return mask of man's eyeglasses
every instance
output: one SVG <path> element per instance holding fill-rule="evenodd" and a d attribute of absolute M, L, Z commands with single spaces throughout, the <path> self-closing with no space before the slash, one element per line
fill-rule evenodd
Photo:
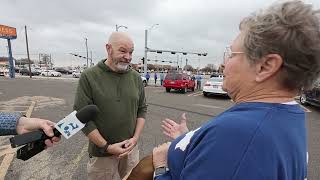
<path fill-rule="evenodd" d="M 235 52 L 237 51 L 232 51 L 230 47 L 226 47 L 224 54 L 224 58 L 225 60 L 233 57 L 237 54 L 244 54 L 244 52 L 239 52 L 241 51 Z"/>

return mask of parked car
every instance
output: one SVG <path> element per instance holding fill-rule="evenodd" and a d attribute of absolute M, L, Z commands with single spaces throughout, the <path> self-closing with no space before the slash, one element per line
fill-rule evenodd
<path fill-rule="evenodd" d="M 5 68 L 0 68 L 0 76 L 4 76 L 9 73 L 9 69 Z"/>
<path fill-rule="evenodd" d="M 44 76 L 59 77 L 62 75 L 61 73 L 53 70 L 46 70 L 42 71 L 41 75 Z"/>
<path fill-rule="evenodd" d="M 57 68 L 54 69 L 54 70 L 63 74 L 72 74 L 73 73 L 72 70 L 71 70 L 64 68 L 57 67 Z"/>
<path fill-rule="evenodd" d="M 215 77 L 222 77 L 224 76 L 220 73 L 214 72 L 216 73 L 212 73 L 210 76 L 210 78 Z"/>
<path fill-rule="evenodd" d="M 204 96 L 208 96 L 210 94 L 223 95 L 227 95 L 227 91 L 226 93 L 222 88 L 223 80 L 223 76 L 219 76 L 217 77 L 213 77 L 211 78 L 204 84 L 203 89 L 203 94 Z"/>
<path fill-rule="evenodd" d="M 72 74 L 73 77 L 75 78 L 79 78 L 81 74 L 81 72 L 79 71 L 74 71 Z"/>
<path fill-rule="evenodd" d="M 317 83 L 313 89 L 312 90 L 304 91 L 302 92 L 300 96 L 300 100 L 301 104 L 305 105 L 309 105 L 309 104 L 311 105 L 320 106 L 320 83 Z"/>
<path fill-rule="evenodd" d="M 171 89 L 180 90 L 184 93 L 186 93 L 189 88 L 192 91 L 194 91 L 195 87 L 195 81 L 191 80 L 190 76 L 189 76 L 185 73 L 179 73 L 175 72 L 173 73 L 168 73 L 165 78 L 163 82 L 163 87 L 167 88 L 166 89 L 166 92 L 170 92 Z"/>
<path fill-rule="evenodd" d="M 20 74 L 23 75 L 30 75 L 30 73 L 29 68 L 23 68 L 21 69 L 20 70 Z M 38 69 L 32 68 L 31 69 L 31 74 L 32 76 L 36 75 L 40 75 L 41 73 Z"/>
<path fill-rule="evenodd" d="M 146 87 L 147 85 L 147 79 L 143 76 L 141 76 L 142 82 L 143 82 L 143 86 Z"/>

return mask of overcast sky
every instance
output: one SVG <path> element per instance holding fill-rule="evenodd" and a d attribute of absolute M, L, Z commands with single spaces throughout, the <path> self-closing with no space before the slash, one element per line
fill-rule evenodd
<path fill-rule="evenodd" d="M 194 52 L 207 52 L 209 56 L 201 57 L 193 55 L 178 55 L 183 58 L 183 65 L 185 65 L 185 58 L 194 67 L 203 67 L 207 64 L 219 64 L 222 60 L 224 49 L 238 33 L 238 25 L 242 18 L 254 11 L 265 7 L 275 2 L 268 0 L 147 0 L 131 0 L 125 1 L 111 0 L 9 0 L 1 0 L 0 24 L 15 27 L 17 31 L 18 38 L 12 41 L 13 53 L 15 58 L 27 57 L 24 30 L 26 24 L 28 28 L 29 47 L 32 59 L 38 59 L 40 53 L 50 53 L 56 66 L 76 65 L 86 63 L 86 59 L 80 59 L 70 55 L 69 53 L 75 53 L 86 56 L 85 43 L 86 38 L 95 63 L 106 57 L 105 44 L 111 32 L 115 31 L 116 24 L 127 26 L 128 29 L 122 28 L 118 30 L 129 33 L 133 39 L 135 44 L 133 63 L 138 63 L 140 58 L 144 56 L 144 30 L 151 28 L 153 24 L 160 24 L 149 30 L 148 47 L 155 49 L 161 49 Z M 177 61 L 177 55 L 148 53 L 148 58 L 153 59 Z M 0 39 L 0 56 L 7 56 L 7 43 L 5 39 Z M 320 0 L 308 0 L 306 1 L 320 8 Z"/>

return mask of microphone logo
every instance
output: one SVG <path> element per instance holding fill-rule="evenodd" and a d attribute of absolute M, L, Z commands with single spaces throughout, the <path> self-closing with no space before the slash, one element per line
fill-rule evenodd
<path fill-rule="evenodd" d="M 76 111 L 73 111 L 73 112 L 60 121 L 55 125 L 55 128 L 67 139 L 68 139 L 82 129 L 85 125 L 78 120 L 76 116 Z"/>

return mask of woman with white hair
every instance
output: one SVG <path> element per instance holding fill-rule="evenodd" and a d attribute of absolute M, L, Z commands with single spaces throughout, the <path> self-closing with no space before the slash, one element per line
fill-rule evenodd
<path fill-rule="evenodd" d="M 307 175 L 307 143 L 305 121 L 305 113 L 293 98 L 303 89 L 310 88 L 320 74 L 320 39 L 319 10 L 314 10 L 312 6 L 301 1 L 289 1 L 275 4 L 264 10 L 251 15 L 244 19 L 240 24 L 240 32 L 231 45 L 225 50 L 224 75 L 223 88 L 236 104 L 196 130 L 188 132 L 185 119 L 179 124 L 169 119 L 165 120 L 163 126 L 165 134 L 174 139 L 171 145 L 163 144 L 153 150 L 153 163 L 155 170 L 155 179 L 159 180 L 170 179 L 199 180 L 214 179 L 222 180 L 229 179 L 241 179 L 246 180 L 279 179 L 283 180 L 304 179 Z"/>

